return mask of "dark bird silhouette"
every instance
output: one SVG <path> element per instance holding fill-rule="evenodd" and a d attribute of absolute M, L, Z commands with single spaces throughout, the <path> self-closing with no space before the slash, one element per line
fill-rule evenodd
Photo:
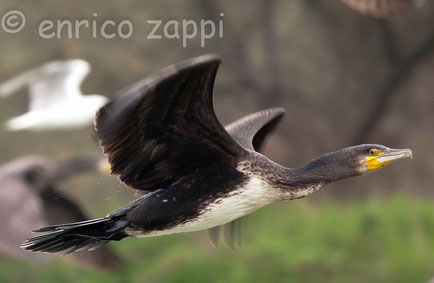
<path fill-rule="evenodd" d="M 401 11 L 407 10 L 412 7 L 420 6 L 424 4 L 425 0 L 340 0 L 344 3 L 353 9 L 358 11 L 362 13 L 369 14 L 376 17 L 384 18 L 396 13 L 403 12 Z"/>
<path fill-rule="evenodd" d="M 208 55 L 181 62 L 164 69 L 159 73 L 136 84 L 120 97 L 102 108 L 96 116 L 96 130 L 104 151 L 108 155 L 112 173 L 120 176 L 120 180 L 132 188 L 146 192 L 143 196 L 129 203 L 106 217 L 82 222 L 49 226 L 38 230 L 46 234 L 26 240 L 21 247 L 26 250 L 52 253 L 66 250 L 70 253 L 83 249 L 95 249 L 110 241 L 117 241 L 127 237 L 147 237 L 208 229 L 231 222 L 269 204 L 281 201 L 303 198 L 313 193 L 326 184 L 375 171 L 396 160 L 413 156 L 410 149 L 391 149 L 381 145 L 369 144 L 355 146 L 325 154 L 298 168 L 287 168 L 276 163 L 254 150 L 252 134 L 262 127 L 255 122 L 264 123 L 263 119 L 249 119 L 251 130 L 233 125 L 226 130 L 218 121 L 214 113 L 212 101 L 213 84 L 220 61 L 216 56 Z M 267 115 L 283 110 L 277 109 L 263 112 Z"/>
<path fill-rule="evenodd" d="M 105 158 L 97 157 L 79 157 L 70 159 L 57 163 L 40 156 L 26 156 L 9 162 L 0 167 L 0 252 L 12 256 L 21 258 L 47 260 L 49 259 L 48 255 L 26 253 L 18 247 L 24 240 L 32 235 L 31 231 L 42 226 L 51 225 L 64 222 L 81 221 L 88 219 L 82 210 L 67 194 L 56 189 L 56 183 L 76 174 L 102 169 L 106 164 Z M 89 267 L 108 269 L 119 267 L 121 263 L 120 258 L 108 248 L 106 247 L 96 253 L 84 252 L 79 253 L 72 258 L 77 264 Z"/>

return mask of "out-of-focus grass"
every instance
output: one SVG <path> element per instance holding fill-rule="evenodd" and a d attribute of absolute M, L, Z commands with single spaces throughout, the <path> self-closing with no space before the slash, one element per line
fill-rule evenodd
<path fill-rule="evenodd" d="M 85 270 L 63 263 L 62 259 L 43 265 L 39 265 L 16 260 L 0 259 L 0 282 L 427 282 L 434 274 L 434 210 L 431 201 L 400 196 L 389 199 L 373 199 L 360 202 L 343 204 L 332 201 L 311 202 L 302 200 L 276 205 L 259 211 L 248 218 L 248 225 L 245 231 L 243 248 L 233 253 L 225 247 L 215 250 L 207 243 L 205 234 L 199 233 L 142 239 L 126 239 L 111 246 L 116 249 L 129 261 L 126 269 L 111 273 Z"/>

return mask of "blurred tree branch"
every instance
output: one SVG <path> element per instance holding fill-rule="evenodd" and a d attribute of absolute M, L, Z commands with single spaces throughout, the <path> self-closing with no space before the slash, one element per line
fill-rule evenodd
<path fill-rule="evenodd" d="M 264 53 L 266 58 L 265 62 L 266 66 L 270 95 L 277 97 L 275 98 L 280 98 L 282 94 L 283 89 L 283 85 L 281 79 L 281 74 L 280 63 L 278 57 L 279 52 L 278 49 L 278 43 L 276 38 L 275 29 L 273 21 L 273 11 L 275 7 L 275 0 L 262 0 L 259 6 L 259 14 L 261 15 L 262 23 L 262 32 L 264 48 Z M 264 99 L 269 99 L 268 97 L 264 97 Z"/>
<path fill-rule="evenodd" d="M 405 59 L 399 59 L 397 44 L 393 34 L 391 30 L 387 31 L 383 30 L 383 35 L 385 38 L 385 47 L 388 51 L 388 56 L 391 63 L 391 72 L 389 78 L 381 89 L 379 89 L 373 100 L 373 104 L 369 108 L 370 110 L 357 128 L 358 130 L 352 139 L 352 143 L 355 144 L 365 142 L 369 137 L 369 136 L 381 122 L 388 112 L 391 100 L 396 96 L 401 85 L 408 81 L 414 71 L 424 59 L 434 52 L 434 33 L 415 51 Z"/>
<path fill-rule="evenodd" d="M 303 92 L 295 88 L 282 83 L 279 56 L 279 54 L 276 49 L 277 43 L 275 32 L 275 28 L 273 24 L 275 0 L 261 0 L 259 15 L 262 22 L 262 28 L 265 45 L 265 52 L 267 75 L 269 81 L 268 86 L 264 86 L 261 82 L 252 72 L 251 60 L 248 55 L 247 43 L 242 41 L 242 39 L 248 38 L 237 33 L 232 27 L 232 25 L 225 25 L 224 36 L 226 39 L 224 43 L 219 46 L 225 54 L 232 54 L 233 59 L 227 61 L 236 76 L 239 84 L 248 90 L 260 93 L 263 101 L 267 104 L 271 101 L 281 102 L 285 94 L 284 100 L 290 100 L 294 103 L 305 106 L 303 107 L 317 117 L 320 113 L 321 107 L 313 101 L 308 100 Z M 223 11 L 215 0 L 204 0 L 198 2 L 205 17 L 217 21 L 219 14 Z"/>
<path fill-rule="evenodd" d="M 391 67 L 396 67 L 402 59 L 400 55 L 400 52 L 396 37 L 392 27 L 388 21 L 384 19 L 377 19 L 377 23 L 379 28 L 382 35 L 383 45 L 385 50 L 384 51 Z"/>
<path fill-rule="evenodd" d="M 220 48 L 224 49 L 225 54 L 233 54 L 234 60 L 229 60 L 228 63 L 235 72 L 234 72 L 237 76 L 237 80 L 244 86 L 248 87 L 253 88 L 257 91 L 262 92 L 263 90 L 262 86 L 258 84 L 253 75 L 251 71 L 250 61 L 247 55 L 248 54 L 245 49 L 245 46 L 241 40 L 242 36 L 237 36 L 236 32 L 233 30 L 231 25 L 225 25 L 224 33 L 224 37 L 228 39 L 224 42 L 229 44 L 220 44 Z M 206 18 L 211 19 L 215 22 L 219 20 L 218 15 L 224 11 L 222 10 L 214 0 L 204 0 L 198 2 L 201 9 Z"/>

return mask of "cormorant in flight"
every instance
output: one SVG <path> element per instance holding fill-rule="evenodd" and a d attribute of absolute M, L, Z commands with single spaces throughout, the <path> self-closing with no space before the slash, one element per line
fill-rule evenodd
<path fill-rule="evenodd" d="M 214 113 L 212 99 L 213 86 L 220 60 L 216 56 L 208 55 L 191 59 L 166 68 L 159 73 L 136 84 L 123 95 L 102 108 L 96 116 L 96 130 L 104 151 L 108 155 L 112 173 L 120 176 L 120 180 L 134 189 L 144 191 L 144 195 L 103 218 L 76 223 L 53 225 L 36 231 L 49 233 L 26 240 L 21 247 L 26 250 L 54 253 L 65 250 L 69 253 L 83 249 L 94 249 L 110 241 L 122 239 L 126 237 L 147 237 L 208 229 L 231 222 L 271 203 L 306 197 L 329 183 L 375 171 L 398 159 L 412 157 L 410 149 L 391 149 L 382 145 L 368 144 L 354 146 L 320 156 L 300 168 L 287 168 L 276 163 L 254 150 L 252 142 L 255 132 L 271 118 L 281 115 L 282 109 L 266 110 L 259 116 L 231 126 L 226 129 L 219 123 Z"/>

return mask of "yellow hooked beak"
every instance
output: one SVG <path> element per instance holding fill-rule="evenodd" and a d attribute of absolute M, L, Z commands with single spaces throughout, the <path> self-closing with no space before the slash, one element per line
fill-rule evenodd
<path fill-rule="evenodd" d="M 366 159 L 366 163 L 369 165 L 368 171 L 376 170 L 380 169 L 394 161 L 399 159 L 406 158 L 413 158 L 413 154 L 412 150 L 408 149 L 392 149 L 382 150 L 375 149 L 371 150 L 371 155 Z"/>

